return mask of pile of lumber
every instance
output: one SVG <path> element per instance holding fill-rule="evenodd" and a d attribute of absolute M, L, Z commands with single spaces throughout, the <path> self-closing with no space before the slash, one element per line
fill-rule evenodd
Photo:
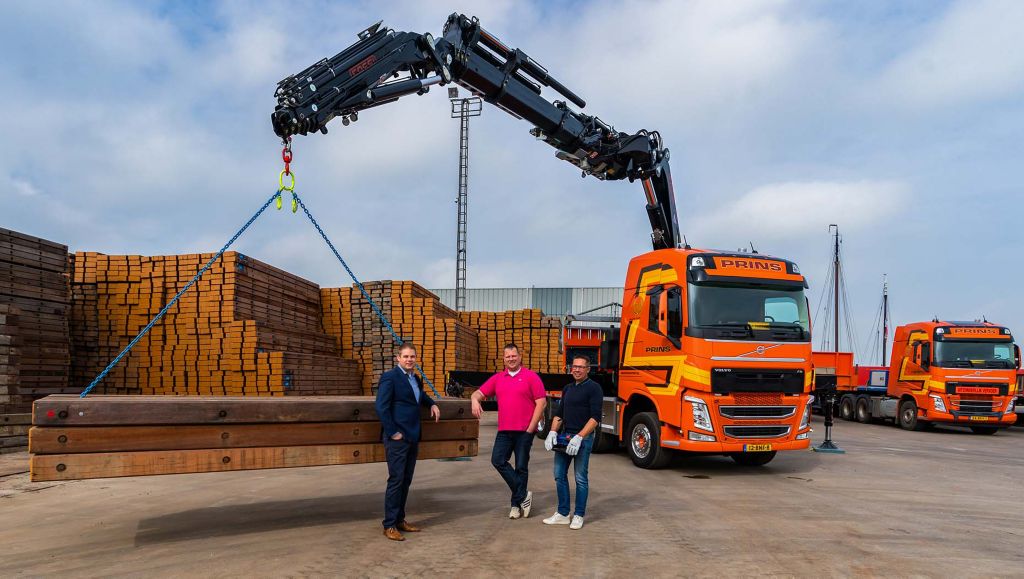
<path fill-rule="evenodd" d="M 350 464 L 385 461 L 381 427 L 372 399 L 364 397 L 290 397 L 282 398 L 127 396 L 91 396 L 83 398 L 68 395 L 47 397 L 34 403 L 32 428 L 29 433 L 31 481 L 43 481 Z M 441 422 L 432 422 L 425 408 L 419 459 L 474 456 L 478 453 L 479 422 L 471 416 L 468 400 L 440 400 Z"/>
<path fill-rule="evenodd" d="M 320 289 L 316 284 L 235 252 L 226 252 L 97 386 L 97 393 L 122 394 L 244 395 L 255 396 L 307 395 L 347 395 L 361 393 L 361 377 L 357 362 L 342 357 L 337 341 L 322 330 Z M 79 391 L 90 383 L 201 268 L 213 254 L 162 256 L 112 255 L 86 252 L 74 254 L 72 273 L 72 301 L 71 330 L 73 349 L 72 381 Z"/>
<path fill-rule="evenodd" d="M 31 414 L 26 413 L 22 414 L 8 414 L 0 415 L 0 454 L 24 451 L 28 444 L 28 433 L 30 428 L 31 418 Z"/>
<path fill-rule="evenodd" d="M 404 342 L 409 342 L 417 346 L 419 363 L 428 379 L 442 393 L 447 372 L 454 370 L 479 370 L 478 338 L 475 331 L 458 317 L 455 311 L 443 305 L 437 296 L 412 281 L 374 281 L 364 283 L 364 289 L 381 311 L 389 320 L 394 331 Z M 358 288 L 332 288 L 321 291 L 329 297 L 324 300 L 324 328 L 339 340 L 343 351 L 351 344 L 352 355 L 360 363 L 363 379 L 363 393 L 373 393 L 381 374 L 395 366 L 395 339 Z"/>
<path fill-rule="evenodd" d="M 540 309 L 526 309 L 502 312 L 486 312 L 480 311 L 460 312 L 459 317 L 478 333 L 478 341 L 479 363 L 482 371 L 496 371 L 503 368 L 503 347 L 511 342 L 518 345 L 524 366 L 536 372 L 547 373 L 562 373 L 566 371 L 559 345 L 561 328 L 557 317 L 544 316 Z"/>
<path fill-rule="evenodd" d="M 68 255 L 66 246 L 28 235 L 0 228 L 0 414 L 28 413 L 33 400 L 49 394 L 69 392 L 69 357 L 68 319 L 70 296 L 67 277 Z"/>

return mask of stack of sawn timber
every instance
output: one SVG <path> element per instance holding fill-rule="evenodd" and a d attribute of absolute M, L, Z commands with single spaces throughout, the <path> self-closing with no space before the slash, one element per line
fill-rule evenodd
<path fill-rule="evenodd" d="M 41 481 L 209 472 L 381 462 L 385 460 L 380 424 L 372 399 L 364 397 L 314 397 L 258 398 L 211 396 L 178 397 L 156 396 L 78 396 L 54 395 L 35 402 L 33 409 L 33 427 L 30 431 L 31 481 Z M 442 421 L 434 423 L 425 409 L 419 459 L 474 456 L 478 453 L 479 422 L 472 417 L 468 400 L 438 400 Z"/>
<path fill-rule="evenodd" d="M 69 392 L 70 347 L 68 333 L 68 317 L 70 298 L 67 275 L 68 255 L 66 246 L 36 237 L 0 228 L 0 453 L 23 450 L 27 443 L 28 414 L 33 400 L 51 394 Z"/>
<path fill-rule="evenodd" d="M 437 296 L 413 281 L 368 281 L 363 284 L 366 292 L 390 322 L 393 330 L 401 339 L 417 346 L 420 364 L 426 376 L 440 392 L 449 371 L 499 371 L 503 366 L 503 347 L 512 342 L 519 346 L 524 365 L 538 372 L 560 373 L 565 371 L 559 347 L 560 324 L 558 318 L 546 316 L 537 308 L 502 312 L 457 312 L 443 305 Z M 321 289 L 324 330 L 334 336 L 342 355 L 359 361 L 363 379 L 363 394 L 372 394 L 381 374 L 394 366 L 395 339 L 357 287 Z"/>
<path fill-rule="evenodd" d="M 503 368 L 503 349 L 506 344 L 513 343 L 518 345 L 524 366 L 534 371 L 544 373 L 564 373 L 566 370 L 560 350 L 560 340 L 561 326 L 558 317 L 544 316 L 539 308 L 499 312 L 472 311 L 459 313 L 459 318 L 477 331 L 480 364 L 483 371 L 497 370 Z"/>
<path fill-rule="evenodd" d="M 361 392 L 361 379 L 357 362 L 344 358 L 334 338 L 324 332 L 321 322 L 320 289 L 316 284 L 236 252 L 226 252 L 100 383 L 96 392 L 114 394 L 244 395 L 249 396 L 313 395 L 353 395 Z M 73 382 L 80 391 L 95 377 L 194 276 L 213 254 L 194 254 L 165 256 L 107 255 L 96 253 L 75 253 L 72 276 L 73 307 L 71 329 L 73 348 Z"/>
<path fill-rule="evenodd" d="M 0 454 L 19 452 L 23 452 L 26 448 L 28 444 L 28 433 L 30 428 L 31 414 L 25 413 L 23 414 L 6 414 L 0 415 Z"/>
<path fill-rule="evenodd" d="M 412 281 L 375 281 L 363 283 L 364 289 L 381 311 L 388 319 L 394 331 L 403 341 L 413 343 L 418 349 L 418 361 L 426 376 L 441 393 L 447 372 L 454 370 L 479 370 L 477 336 L 475 331 L 459 319 L 455 311 L 443 305 L 437 296 Z M 323 305 L 325 331 L 334 335 L 340 341 L 342 352 L 352 356 L 359 361 L 363 377 L 363 394 L 371 394 L 382 373 L 394 367 L 395 339 L 358 288 L 327 288 L 321 290 Z"/>

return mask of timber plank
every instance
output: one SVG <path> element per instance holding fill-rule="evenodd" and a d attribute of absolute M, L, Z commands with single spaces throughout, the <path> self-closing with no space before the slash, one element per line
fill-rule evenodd
<path fill-rule="evenodd" d="M 37 426 L 88 426 L 202 424 L 276 423 L 378 421 L 373 398 L 362 396 L 261 397 L 257 398 L 230 396 L 95 395 L 82 398 L 76 395 L 56 394 L 35 401 L 33 405 L 33 424 Z M 444 399 L 436 401 L 440 409 L 442 420 L 465 419 L 471 417 L 469 400 Z M 420 417 L 429 418 L 429 410 L 423 407 Z"/>
<path fill-rule="evenodd" d="M 385 461 L 384 445 L 380 443 L 360 444 L 222 449 L 43 455 L 32 455 L 30 461 L 30 479 L 34 482 L 45 481 L 192 473 L 337 465 Z M 459 441 L 427 441 L 419 445 L 419 460 L 451 457 L 476 456 L 478 452 L 478 440 Z"/>
<path fill-rule="evenodd" d="M 375 443 L 381 441 L 381 426 L 379 422 L 350 422 L 346 423 L 309 423 L 207 426 L 202 425 L 166 426 L 78 427 L 34 427 L 28 432 L 30 452 L 37 454 L 59 454 L 231 448 Z M 479 421 L 463 420 L 428 421 L 423 423 L 422 441 L 476 439 L 479 435 Z"/>

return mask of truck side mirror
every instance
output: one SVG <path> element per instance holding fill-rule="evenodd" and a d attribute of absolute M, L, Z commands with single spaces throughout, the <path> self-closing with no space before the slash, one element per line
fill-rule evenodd
<path fill-rule="evenodd" d="M 1021 367 L 1021 350 L 1018 345 L 1014 344 L 1014 353 L 1015 367 L 1020 370 Z"/>
<path fill-rule="evenodd" d="M 930 356 L 930 344 L 926 343 L 921 343 L 921 367 L 926 370 L 929 369 L 931 361 Z"/>

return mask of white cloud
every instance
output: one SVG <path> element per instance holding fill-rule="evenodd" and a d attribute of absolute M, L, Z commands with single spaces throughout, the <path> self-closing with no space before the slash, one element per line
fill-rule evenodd
<path fill-rule="evenodd" d="M 735 238 L 770 241 L 791 240 L 818 233 L 830 223 L 840 224 L 844 231 L 853 232 L 881 224 L 901 210 L 908 197 L 908 188 L 905 184 L 891 181 L 829 182 L 826 181 L 776 183 L 759 187 L 732 202 L 695 219 L 694 230 L 698 237 L 713 239 Z"/>
<path fill-rule="evenodd" d="M 1024 86 L 1024 3 L 1014 0 L 971 0 L 957 3 L 932 28 L 921 43 L 913 46 L 893 61 L 879 78 L 877 85 L 871 85 L 869 100 L 873 102 L 895 104 L 907 107 L 959 105 L 974 101 L 985 101 L 1018 95 Z"/>
<path fill-rule="evenodd" d="M 39 195 L 39 191 L 35 185 L 28 181 L 15 178 L 10 178 L 10 185 L 9 185 L 15 194 L 25 197 L 34 197 Z"/>

